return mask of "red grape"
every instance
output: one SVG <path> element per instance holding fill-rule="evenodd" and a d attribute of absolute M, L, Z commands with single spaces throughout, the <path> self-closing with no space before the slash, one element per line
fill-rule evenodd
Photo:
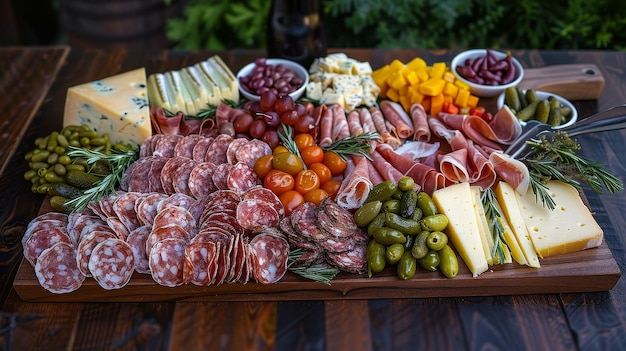
<path fill-rule="evenodd" d="M 267 126 L 263 119 L 256 119 L 251 124 L 248 132 L 251 137 L 256 138 L 261 138 L 266 131 Z"/>
<path fill-rule="evenodd" d="M 238 133 L 244 133 L 248 131 L 254 119 L 250 114 L 246 113 L 237 118 L 233 124 L 234 128 L 234 130 Z"/>
<path fill-rule="evenodd" d="M 260 100 L 260 106 L 263 111 L 270 111 L 274 110 L 275 105 L 277 101 L 277 95 L 271 91 L 269 90 L 268 90 L 261 95 Z"/>
<path fill-rule="evenodd" d="M 284 112 L 280 114 L 280 121 L 287 125 L 294 125 L 298 120 L 299 119 L 298 114 L 295 109 L 291 109 Z"/>
<path fill-rule="evenodd" d="M 274 106 L 274 110 L 280 114 L 289 110 L 294 110 L 295 108 L 295 103 L 292 97 L 288 95 L 283 95 L 278 98 Z"/>

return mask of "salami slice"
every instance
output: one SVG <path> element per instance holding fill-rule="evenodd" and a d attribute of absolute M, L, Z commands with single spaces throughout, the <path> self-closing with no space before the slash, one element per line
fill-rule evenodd
<path fill-rule="evenodd" d="M 192 159 L 197 162 L 204 162 L 206 153 L 209 147 L 214 139 L 213 137 L 204 137 L 204 138 L 198 141 L 194 147 L 192 155 Z"/>
<path fill-rule="evenodd" d="M 92 275 L 89 269 L 89 261 L 94 248 L 96 246 L 101 242 L 107 239 L 112 238 L 117 238 L 116 234 L 110 231 L 94 231 L 86 234 L 83 238 L 77 248 L 76 259 L 78 268 L 82 274 L 88 277 Z"/>
<path fill-rule="evenodd" d="M 183 139 L 183 135 L 171 134 L 162 134 L 155 142 L 153 145 L 153 150 L 152 155 L 157 156 L 172 158 L 174 155 L 175 148 L 177 143 Z"/>
<path fill-rule="evenodd" d="M 353 235 L 356 230 L 349 230 L 343 225 L 331 219 L 328 215 L 326 211 L 320 210 L 322 211 L 316 211 L 316 222 L 319 228 L 326 233 L 331 237 L 338 238 L 347 238 Z"/>
<path fill-rule="evenodd" d="M 152 156 L 148 156 L 150 157 L 140 158 L 132 163 L 123 176 L 124 178 L 122 183 L 127 185 L 121 189 L 130 192 L 138 192 L 142 193 L 149 192 L 149 183 L 148 176 L 152 164 L 157 157 Z"/>
<path fill-rule="evenodd" d="M 216 261 L 218 254 L 218 246 L 216 242 L 205 242 L 199 241 L 190 243 L 186 248 L 186 255 L 193 266 L 193 276 L 190 283 L 201 286 L 207 286 L 211 284 L 215 278 L 216 268 L 209 271 L 209 267 L 216 267 L 214 263 Z"/>
<path fill-rule="evenodd" d="M 176 145 L 174 149 L 174 156 L 183 157 L 190 158 L 188 159 L 193 159 L 193 151 L 195 146 L 199 140 L 204 139 L 204 137 L 198 134 L 190 134 L 183 137 Z"/>
<path fill-rule="evenodd" d="M 143 197 L 137 205 L 136 210 L 137 216 L 139 220 L 143 225 L 148 224 L 152 225 L 152 224 L 157 213 L 159 203 L 164 200 L 168 198 L 168 195 L 161 193 L 152 193 Z"/>
<path fill-rule="evenodd" d="M 29 239 L 33 232 L 41 230 L 57 228 L 63 228 L 62 230 L 66 231 L 67 223 L 59 220 L 53 219 L 41 219 L 43 220 L 31 221 L 29 224 L 21 240 L 23 247 L 25 242 Z"/>
<path fill-rule="evenodd" d="M 150 225 L 146 225 L 139 227 L 132 231 L 127 238 L 127 242 L 130 246 L 133 252 L 135 263 L 135 271 L 139 273 L 146 274 L 150 274 L 148 258 L 146 251 L 146 245 L 147 239 L 152 229 Z"/>
<path fill-rule="evenodd" d="M 203 162 L 195 165 L 189 176 L 189 183 L 188 181 L 189 190 L 192 196 L 198 199 L 202 199 L 206 198 L 217 189 L 217 188 L 213 182 L 212 177 L 216 168 L 216 165 L 210 162 Z"/>
<path fill-rule="evenodd" d="M 129 244 L 118 238 L 108 238 L 101 242 L 93 248 L 89 262 L 89 269 L 94 279 L 100 286 L 106 290 L 110 290 L 119 289 L 125 286 L 130 280 L 135 269 L 134 254 Z"/>
<path fill-rule="evenodd" d="M 325 251 L 319 247 L 312 250 L 307 249 L 303 249 L 303 253 L 295 260 L 290 262 L 290 265 L 294 267 L 306 267 L 324 262 L 325 258 Z"/>
<path fill-rule="evenodd" d="M 233 141 L 233 137 L 227 134 L 220 134 L 214 139 L 208 148 L 206 152 L 204 162 L 211 162 L 217 165 L 227 163 L 226 155 L 229 144 Z"/>
<path fill-rule="evenodd" d="M 293 210 L 290 216 L 292 225 L 295 231 L 309 240 L 318 241 L 323 241 L 329 236 L 318 227 L 316 219 L 316 205 L 310 202 L 305 202 Z"/>
<path fill-rule="evenodd" d="M 193 276 L 193 266 L 186 254 L 186 243 L 183 239 L 170 238 L 158 242 L 152 249 L 149 254 L 149 264 L 152 277 L 159 285 L 170 287 L 174 287 L 182 285 L 188 282 Z"/>
<path fill-rule="evenodd" d="M 173 224 L 180 226 L 187 234 L 187 242 L 197 234 L 197 228 L 195 219 L 191 213 L 185 208 L 177 206 L 169 206 L 160 210 L 155 217 L 153 224 L 153 230 Z"/>
<path fill-rule="evenodd" d="M 278 225 L 280 218 L 273 205 L 263 200 L 251 199 L 241 201 L 238 205 L 236 217 L 239 224 L 245 229 L 256 231 L 261 230 L 266 227 L 273 227 Z"/>
<path fill-rule="evenodd" d="M 216 168 L 212 176 L 213 183 L 218 190 L 230 190 L 228 186 L 228 180 L 230 172 L 235 166 L 227 163 L 216 164 Z"/>
<path fill-rule="evenodd" d="M 113 211 L 124 225 L 125 225 L 129 232 L 135 229 L 141 225 L 136 213 L 135 208 L 136 203 L 140 197 L 138 193 L 133 193 L 129 192 L 118 196 L 113 205 Z"/>
<path fill-rule="evenodd" d="M 180 193 L 192 196 L 189 186 L 190 173 L 191 173 L 197 163 L 191 159 L 187 159 L 186 161 L 181 163 L 174 173 L 174 178 L 172 183 L 174 189 L 176 193 Z"/>
<path fill-rule="evenodd" d="M 325 239 L 321 241 L 319 241 L 319 245 L 327 251 L 327 253 L 338 253 L 353 250 L 357 244 L 350 237 L 346 238 L 330 237 L 330 236 Z"/>
<path fill-rule="evenodd" d="M 151 142 L 155 137 L 155 135 L 151 135 L 141 144 L 139 152 L 139 157 L 141 158 L 146 157 L 152 155 L 153 149 L 152 151 L 152 146 Z"/>
<path fill-rule="evenodd" d="M 207 199 L 197 199 L 190 207 L 188 210 L 191 213 L 195 220 L 197 225 L 200 221 L 200 218 L 202 214 L 203 213 L 207 203 Z"/>
<path fill-rule="evenodd" d="M 230 271 L 231 262 L 230 261 L 230 253 L 232 249 L 232 241 L 230 237 L 228 241 L 225 245 L 221 241 L 219 244 L 219 248 L 220 250 L 216 262 L 217 266 L 217 270 L 215 278 L 213 283 L 216 285 L 219 285 L 226 282 L 226 279 Z"/>
<path fill-rule="evenodd" d="M 119 195 L 126 193 L 122 191 L 118 191 L 110 195 L 101 197 L 97 202 L 100 212 L 96 214 L 101 216 L 102 219 L 106 221 L 106 218 L 116 216 L 116 215 L 113 209 L 113 204 L 116 200 Z"/>
<path fill-rule="evenodd" d="M 239 147 L 236 153 L 236 157 L 238 162 L 242 162 L 248 165 L 248 167 L 253 168 L 255 163 L 261 156 L 273 154 L 270 145 L 261 140 L 257 139 L 253 139 L 248 142 L 244 144 Z"/>
<path fill-rule="evenodd" d="M 78 239 L 77 243 L 80 244 L 80 243 L 84 238 L 87 234 L 96 231 L 103 231 L 112 232 L 112 230 L 105 220 L 100 222 L 98 222 L 90 223 L 84 226 L 80 233 L 79 239 Z"/>
<path fill-rule="evenodd" d="M 23 253 L 26 260 L 34 267 L 36 264 L 38 258 L 44 250 L 49 248 L 56 243 L 60 242 L 64 242 L 72 245 L 70 238 L 66 231 L 65 227 L 55 227 L 51 228 L 40 229 L 32 232 L 23 245 Z"/>
<path fill-rule="evenodd" d="M 285 217 L 279 222 L 279 227 L 281 231 L 286 237 L 291 246 L 296 248 L 300 248 L 304 250 L 319 250 L 319 246 L 310 238 L 304 236 L 298 233 L 292 226 L 290 217 Z"/>
<path fill-rule="evenodd" d="M 85 277 L 78 269 L 76 261 L 76 248 L 69 243 L 62 242 L 58 242 L 42 252 L 35 266 L 35 273 L 39 283 L 42 287 L 51 292 L 57 294 L 69 293 L 75 291 L 81 287 Z"/>
<path fill-rule="evenodd" d="M 115 217 L 108 217 L 106 221 L 107 224 L 116 235 L 116 236 L 122 240 L 126 240 L 126 239 L 130 232 L 126 226 L 124 224 L 119 218 L 114 216 Z"/>
<path fill-rule="evenodd" d="M 166 198 L 160 201 L 157 207 L 157 213 L 168 207 L 176 206 L 181 207 L 186 209 L 190 209 L 196 203 L 196 199 L 188 195 L 180 193 L 175 193 L 170 195 Z"/>
<path fill-rule="evenodd" d="M 227 153 L 226 156 L 227 162 L 234 165 L 238 162 L 236 154 L 237 150 L 243 145 L 247 143 L 249 140 L 245 138 L 235 138 L 229 145 L 227 149 Z"/>
<path fill-rule="evenodd" d="M 229 237 L 233 234 L 234 230 L 229 230 L 222 227 L 212 226 L 208 226 L 202 228 L 194 238 L 192 238 L 192 241 L 200 241 L 205 240 L 214 241 L 218 240 L 218 238 L 222 237 L 227 239 Z"/>
<path fill-rule="evenodd" d="M 341 270 L 353 273 L 361 274 L 366 272 L 367 261 L 366 256 L 366 245 L 356 245 L 353 249 L 337 253 L 330 252 L 326 253 L 330 263 Z"/>
<path fill-rule="evenodd" d="M 272 284 L 277 282 L 283 277 L 287 270 L 287 265 L 289 253 L 289 245 L 286 239 L 270 234 L 260 233 L 250 241 L 250 255 L 252 266 L 253 277 L 259 282 L 265 284 Z"/>
<path fill-rule="evenodd" d="M 161 183 L 166 194 L 170 195 L 176 192 L 173 185 L 175 177 L 175 172 L 178 167 L 188 159 L 181 157 L 173 157 L 168 160 L 163 167 L 161 171 Z"/>
<path fill-rule="evenodd" d="M 260 185 L 261 181 L 253 169 L 249 167 L 245 163 L 237 162 L 232 168 L 228 174 L 227 183 L 227 187 L 241 195 L 242 195 L 246 192 L 252 188 Z"/>
<path fill-rule="evenodd" d="M 233 228 L 232 234 L 244 234 L 244 228 L 240 225 L 236 215 L 231 214 L 226 212 L 214 212 L 206 218 L 205 223 L 208 225 L 221 227 L 226 228 Z"/>
<path fill-rule="evenodd" d="M 172 224 L 162 227 L 152 229 L 146 240 L 146 253 L 149 257 L 151 250 L 157 243 L 164 240 L 173 238 L 183 240 L 185 243 L 190 241 L 189 240 L 188 234 L 179 224 L 173 223 Z"/>
<path fill-rule="evenodd" d="M 164 157 L 158 157 L 153 160 L 151 164 L 150 169 L 147 176 L 148 178 L 148 188 L 149 192 L 166 193 L 162 183 L 161 178 L 161 173 L 163 168 L 169 159 Z"/>
<path fill-rule="evenodd" d="M 354 220 L 352 213 L 346 209 L 338 205 L 335 201 L 328 197 L 322 201 L 319 207 L 319 211 L 324 211 L 335 225 L 342 227 L 348 232 L 350 233 L 356 230 L 357 226 Z"/>
<path fill-rule="evenodd" d="M 282 219 L 285 215 L 285 211 L 284 207 L 282 203 L 276 194 L 269 189 L 261 186 L 260 186 L 250 188 L 243 196 L 243 199 L 257 199 L 265 201 L 272 204 Z"/>
<path fill-rule="evenodd" d="M 67 214 L 59 212 L 52 211 L 50 212 L 42 213 L 31 220 L 27 228 L 36 223 L 43 220 L 57 220 L 66 223 L 70 222 L 69 221 L 69 217 Z"/>

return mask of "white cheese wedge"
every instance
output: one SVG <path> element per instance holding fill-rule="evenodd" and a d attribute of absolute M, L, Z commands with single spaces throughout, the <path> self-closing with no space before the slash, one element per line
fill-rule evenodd
<path fill-rule="evenodd" d="M 142 144 L 152 133 L 150 118 L 145 68 L 138 69 L 95 81 L 71 87 L 67 90 L 63 123 L 64 126 L 86 124 L 100 134 L 107 134 L 112 143 L 119 143 L 130 144 L 136 147 Z"/>
<path fill-rule="evenodd" d="M 472 203 L 474 210 L 474 214 L 478 227 L 481 238 L 482 245 L 485 257 L 489 266 L 494 264 L 492 255 L 491 255 L 494 245 L 493 237 L 492 236 L 482 203 L 481 198 L 480 188 L 476 186 L 471 186 L 470 190 L 472 198 Z"/>
<path fill-rule="evenodd" d="M 472 196 L 469 183 L 460 183 L 434 191 L 432 198 L 439 211 L 447 216 L 449 220 L 447 231 L 451 241 L 455 248 L 459 253 L 461 257 L 475 277 L 488 270 L 488 265 L 482 245 L 481 236 L 475 215 Z"/>
<path fill-rule="evenodd" d="M 499 221 L 503 229 L 504 240 L 512 258 L 520 265 L 527 265 L 527 262 L 523 252 L 507 219 L 506 218 L 501 206 L 495 198 L 494 201 L 494 206 L 500 215 Z"/>
<path fill-rule="evenodd" d="M 522 216 L 520 207 L 517 201 L 517 193 L 507 182 L 499 182 L 495 189 L 496 196 L 509 223 L 517 240 L 518 245 L 522 250 L 528 266 L 536 268 L 540 268 L 539 258 L 530 235 L 528 231 L 523 217 Z"/>
<path fill-rule="evenodd" d="M 517 200 L 519 204 L 522 217 L 526 225 L 538 254 L 543 257 L 572 252 L 600 246 L 603 239 L 603 231 L 583 202 L 577 190 L 570 185 L 559 181 L 550 181 L 546 184 L 550 194 L 556 205 L 555 209 L 551 210 L 542 206 L 541 202 L 537 203 L 534 193 L 530 191 L 523 195 L 517 194 Z"/>

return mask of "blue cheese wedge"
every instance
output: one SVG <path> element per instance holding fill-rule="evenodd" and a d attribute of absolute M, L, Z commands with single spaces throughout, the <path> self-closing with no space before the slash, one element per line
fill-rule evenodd
<path fill-rule="evenodd" d="M 63 122 L 63 126 L 74 125 L 88 125 L 100 134 L 107 134 L 112 143 L 118 143 L 129 144 L 136 147 L 142 144 L 152 134 L 145 68 L 138 69 L 95 81 L 71 87 L 67 90 Z"/>

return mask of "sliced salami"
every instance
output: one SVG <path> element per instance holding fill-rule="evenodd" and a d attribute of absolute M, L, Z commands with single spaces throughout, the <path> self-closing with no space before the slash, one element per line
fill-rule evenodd
<path fill-rule="evenodd" d="M 27 228 L 36 223 L 43 220 L 57 220 L 66 223 L 70 222 L 69 221 L 69 217 L 67 214 L 59 212 L 52 211 L 50 212 L 42 213 L 31 220 L 27 226 Z"/>
<path fill-rule="evenodd" d="M 206 153 L 214 138 L 212 137 L 204 137 L 204 138 L 198 141 L 194 147 L 192 155 L 192 159 L 197 162 L 204 162 Z"/>
<path fill-rule="evenodd" d="M 168 207 L 176 206 L 181 207 L 186 209 L 190 209 L 196 203 L 196 199 L 188 195 L 180 193 L 175 193 L 170 195 L 166 198 L 159 202 L 157 209 L 157 213 Z"/>
<path fill-rule="evenodd" d="M 245 229 L 253 231 L 257 231 L 267 227 L 272 227 L 277 226 L 280 220 L 280 217 L 272 204 L 262 200 L 254 199 L 246 199 L 248 200 L 243 200 L 238 204 L 236 217 L 239 224 Z"/>
<path fill-rule="evenodd" d="M 165 165 L 169 159 L 164 157 L 158 157 L 153 160 L 151 164 L 150 169 L 148 173 L 148 182 L 149 192 L 166 193 L 164 188 L 161 180 L 161 176 L 162 170 Z"/>
<path fill-rule="evenodd" d="M 318 227 L 316 219 L 316 205 L 310 202 L 305 202 L 293 210 L 290 216 L 292 225 L 295 231 L 309 240 L 322 241 L 326 239 L 328 235 Z"/>
<path fill-rule="evenodd" d="M 212 177 L 216 168 L 216 165 L 210 162 L 203 162 L 195 165 L 191 172 L 189 176 L 189 180 L 188 184 L 190 192 L 192 196 L 198 199 L 202 199 L 206 198 L 213 192 L 218 189 L 213 182 Z"/>
<path fill-rule="evenodd" d="M 187 234 L 187 241 L 191 240 L 197 233 L 196 221 L 192 214 L 185 208 L 177 206 L 169 206 L 160 210 L 155 217 L 153 224 L 153 230 L 175 224 L 181 227 Z"/>
<path fill-rule="evenodd" d="M 208 148 L 206 152 L 204 162 L 211 162 L 217 165 L 227 163 L 226 155 L 229 144 L 233 141 L 233 137 L 227 134 L 220 134 L 214 139 Z"/>
<path fill-rule="evenodd" d="M 189 259 L 193 267 L 193 276 L 190 283 L 201 286 L 207 286 L 211 284 L 215 278 L 216 268 L 209 271 L 209 267 L 216 267 L 214 263 L 218 255 L 218 244 L 215 242 L 205 242 L 199 241 L 190 243 L 186 248 L 186 255 Z"/>
<path fill-rule="evenodd" d="M 168 198 L 168 195 L 161 193 L 152 193 L 143 197 L 139 202 L 136 207 L 136 211 L 138 219 L 143 225 L 148 224 L 152 225 L 152 224 L 157 213 L 159 203 L 164 200 Z"/>
<path fill-rule="evenodd" d="M 52 228 L 46 228 L 37 230 L 32 232 L 23 245 L 23 254 L 27 261 L 34 267 L 36 264 L 38 258 L 44 250 L 59 242 L 64 242 L 72 245 L 70 238 L 66 231 L 65 227 L 54 227 Z"/>
<path fill-rule="evenodd" d="M 181 157 L 173 157 L 168 160 L 163 167 L 161 171 L 161 183 L 166 194 L 170 195 L 175 193 L 174 185 L 175 173 L 182 163 L 186 162 L 188 159 Z"/>
<path fill-rule="evenodd" d="M 84 276 L 91 277 L 91 272 L 89 269 L 89 261 L 94 248 L 96 246 L 101 242 L 107 239 L 112 238 L 117 238 L 116 234 L 111 231 L 94 231 L 86 234 L 83 238 L 77 248 L 76 259 L 78 268 Z"/>
<path fill-rule="evenodd" d="M 106 221 L 107 224 L 116 235 L 116 236 L 122 240 L 126 240 L 126 239 L 130 232 L 128 229 L 121 220 L 117 217 L 113 216 L 114 217 L 108 217 Z"/>
<path fill-rule="evenodd" d="M 190 175 L 192 171 L 197 163 L 191 159 L 187 159 L 186 161 L 181 163 L 174 173 L 174 178 L 172 183 L 174 189 L 176 193 L 180 193 L 192 196 L 189 186 Z"/>
<path fill-rule="evenodd" d="M 105 222 L 107 221 L 102 221 L 100 222 L 96 222 L 85 225 L 81 231 L 80 234 L 79 238 L 77 242 L 79 244 L 84 238 L 87 234 L 96 231 L 103 231 L 112 232 L 112 230 L 110 226 Z"/>
<path fill-rule="evenodd" d="M 330 263 L 341 270 L 353 273 L 361 274 L 366 272 L 367 261 L 366 256 L 366 245 L 356 245 L 353 249 L 337 253 L 329 252 L 327 253 L 327 257 Z"/>
<path fill-rule="evenodd" d="M 152 155 L 153 149 L 152 151 L 152 146 L 151 142 L 155 137 L 155 135 L 151 135 L 141 144 L 139 152 L 139 157 L 141 158 L 146 157 Z"/>
<path fill-rule="evenodd" d="M 188 282 L 193 276 L 193 266 L 186 254 L 186 243 L 183 239 L 170 238 L 158 242 L 152 249 L 149 254 L 149 264 L 152 277 L 159 285 L 170 287 L 174 287 L 182 285 Z"/>
<path fill-rule="evenodd" d="M 242 195 L 252 188 L 260 185 L 261 181 L 253 169 L 249 167 L 245 163 L 237 162 L 230 171 L 228 175 L 227 181 L 227 185 L 228 189 L 232 190 Z"/>
<path fill-rule="evenodd" d="M 248 142 L 244 144 L 239 147 L 236 153 L 236 157 L 238 161 L 247 164 L 250 168 L 254 168 L 254 164 L 261 156 L 273 154 L 270 145 L 261 140 L 257 139 L 253 139 Z"/>
<path fill-rule="evenodd" d="M 127 192 L 121 195 L 117 198 L 113 204 L 113 211 L 124 225 L 125 225 L 129 232 L 135 229 L 141 225 L 136 213 L 135 208 L 136 203 L 140 197 L 138 193 Z"/>
<path fill-rule="evenodd" d="M 146 253 L 149 257 L 151 250 L 157 243 L 164 240 L 173 238 L 182 240 L 185 242 L 189 242 L 189 237 L 187 232 L 178 224 L 172 222 L 172 224 L 162 227 L 152 229 L 146 240 Z"/>
<path fill-rule="evenodd" d="M 167 157 L 169 158 L 174 157 L 174 153 L 175 149 L 177 143 L 183 139 L 183 135 L 171 134 L 161 134 L 161 136 L 156 139 L 153 145 L 153 150 L 152 155 L 156 156 Z"/>
<path fill-rule="evenodd" d="M 349 251 L 355 248 L 356 244 L 353 239 L 349 237 L 345 238 L 333 237 L 329 236 L 323 240 L 318 242 L 321 247 L 325 249 L 329 253 L 337 253 Z"/>
<path fill-rule="evenodd" d="M 76 248 L 69 243 L 62 242 L 58 242 L 42 252 L 35 266 L 35 274 L 40 285 L 47 290 L 56 294 L 70 293 L 80 288 L 86 277 L 80 271 L 77 266 L 76 259 Z"/>
<path fill-rule="evenodd" d="M 354 220 L 352 213 L 346 209 L 338 205 L 335 201 L 328 197 L 322 201 L 319 207 L 319 211 L 324 211 L 328 216 L 332 222 L 334 224 L 338 226 L 343 227 L 346 231 L 350 233 L 356 230 L 357 226 Z"/>
<path fill-rule="evenodd" d="M 244 228 L 240 225 L 236 215 L 231 214 L 227 212 L 214 212 L 206 218 L 205 223 L 208 225 L 221 227 L 226 228 L 231 228 L 234 230 L 230 233 L 244 234 Z"/>
<path fill-rule="evenodd" d="M 113 204 L 116 200 L 119 195 L 126 193 L 122 191 L 118 191 L 110 195 L 101 197 L 97 202 L 100 212 L 96 214 L 101 216 L 102 219 L 106 221 L 106 218 L 116 216 L 115 212 L 113 210 Z"/>
<path fill-rule="evenodd" d="M 135 269 L 135 264 L 133 251 L 128 243 L 118 238 L 108 238 L 101 242 L 93 248 L 89 262 L 89 269 L 94 279 L 103 289 L 108 290 L 120 289 L 126 285 L 130 280 Z"/>
<path fill-rule="evenodd" d="M 188 210 L 191 213 L 195 220 L 197 225 L 200 221 L 200 219 L 208 201 L 206 200 L 208 199 L 197 199 L 190 207 Z"/>
<path fill-rule="evenodd" d="M 66 233 L 67 222 L 62 221 L 54 219 L 43 219 L 39 220 L 30 222 L 21 240 L 23 247 L 25 243 L 29 239 L 33 232 L 41 230 L 56 228 L 62 228 Z"/>
<path fill-rule="evenodd" d="M 300 248 L 306 250 L 313 250 L 311 251 L 319 250 L 319 246 L 312 240 L 296 232 L 291 223 L 291 217 L 285 217 L 280 221 L 279 226 L 280 230 L 284 233 L 290 245 L 296 248 Z"/>
<path fill-rule="evenodd" d="M 235 138 L 229 145 L 228 147 L 226 156 L 227 162 L 234 165 L 238 162 L 236 154 L 237 150 L 243 145 L 247 143 L 249 140 L 245 138 Z"/>
<path fill-rule="evenodd" d="M 192 238 L 192 241 L 203 240 L 209 240 L 214 241 L 216 236 L 222 235 L 227 238 L 235 233 L 234 229 L 229 229 L 221 227 L 215 226 L 206 226 L 202 228 L 194 238 Z"/>
<path fill-rule="evenodd" d="M 231 264 L 230 259 L 230 253 L 232 249 L 232 245 L 233 241 L 231 236 L 226 244 L 221 243 L 220 241 L 219 246 L 220 250 L 216 262 L 217 266 L 217 270 L 215 278 L 213 283 L 216 285 L 219 285 L 226 282 L 226 279 L 230 271 Z"/>
<path fill-rule="evenodd" d="M 325 258 L 325 251 L 320 248 L 317 248 L 312 250 L 304 249 L 302 254 L 296 259 L 289 264 L 294 267 L 306 267 L 324 262 Z"/>
<path fill-rule="evenodd" d="M 127 185 L 121 189 L 130 192 L 138 192 L 142 193 L 149 192 L 149 181 L 148 177 L 152 164 L 157 157 L 152 156 L 148 156 L 150 157 L 140 158 L 132 163 L 123 176 L 124 178 L 122 183 Z"/>
<path fill-rule="evenodd" d="M 176 145 L 174 149 L 174 156 L 183 157 L 190 158 L 188 159 L 193 159 L 193 151 L 195 146 L 199 140 L 204 139 L 204 137 L 198 134 L 190 134 L 183 137 Z"/>
<path fill-rule="evenodd" d="M 146 251 L 146 245 L 147 239 L 152 229 L 150 225 L 146 225 L 139 227 L 132 231 L 127 238 L 127 242 L 130 246 L 133 252 L 135 263 L 135 271 L 139 273 L 146 274 L 150 274 L 148 258 Z"/>
<path fill-rule="evenodd" d="M 216 168 L 212 176 L 213 183 L 218 190 L 230 190 L 228 186 L 228 180 L 230 172 L 235 166 L 227 163 L 216 164 Z"/>
<path fill-rule="evenodd" d="M 316 220 L 317 226 L 331 237 L 340 239 L 343 238 L 348 238 L 352 236 L 356 230 L 350 230 L 346 229 L 346 226 L 336 222 L 329 217 L 326 211 L 318 210 L 316 213 Z"/>
<path fill-rule="evenodd" d="M 278 282 L 284 275 L 287 271 L 287 265 L 289 253 L 289 245 L 286 239 L 271 234 L 259 233 L 250 242 L 250 257 L 252 265 L 252 270 L 254 278 L 259 282 L 265 284 L 272 284 Z"/>
<path fill-rule="evenodd" d="M 267 188 L 260 186 L 250 188 L 243 196 L 243 199 L 257 199 L 265 201 L 271 203 L 277 211 L 280 217 L 283 218 L 285 214 L 284 206 L 278 197 L 274 192 Z"/>

